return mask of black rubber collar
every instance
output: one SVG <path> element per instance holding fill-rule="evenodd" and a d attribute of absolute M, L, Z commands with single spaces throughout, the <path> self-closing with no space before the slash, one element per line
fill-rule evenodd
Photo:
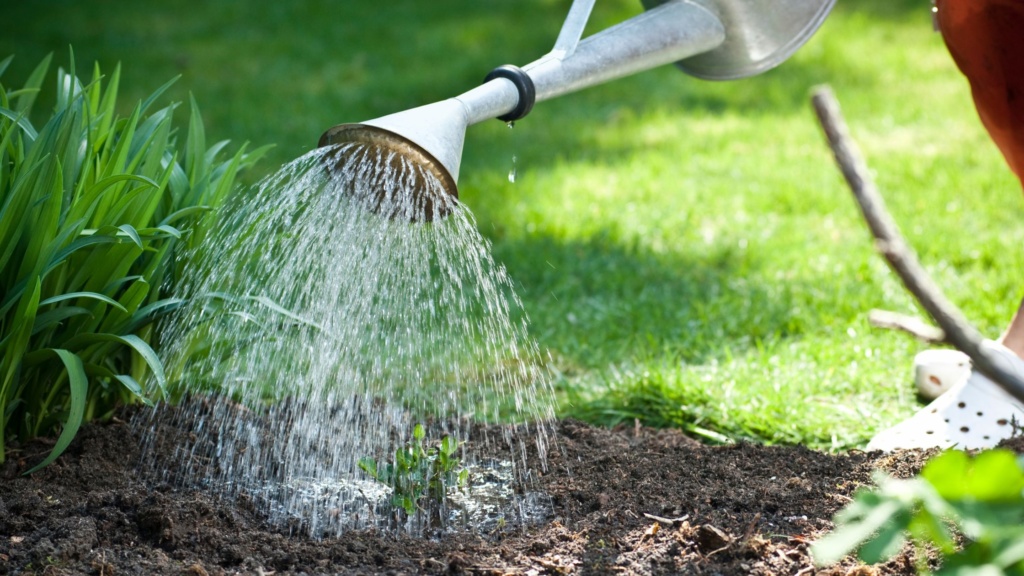
<path fill-rule="evenodd" d="M 484 81 L 485 83 L 497 78 L 505 78 L 513 82 L 517 89 L 519 98 L 516 108 L 507 114 L 498 117 L 499 120 L 509 122 L 521 119 L 531 111 L 536 99 L 536 93 L 534 83 L 528 74 L 519 67 L 512 65 L 504 65 L 496 68 L 488 73 Z"/>

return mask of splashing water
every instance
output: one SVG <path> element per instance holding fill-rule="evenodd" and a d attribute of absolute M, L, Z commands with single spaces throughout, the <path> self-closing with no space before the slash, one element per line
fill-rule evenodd
<path fill-rule="evenodd" d="M 543 461 L 548 444 L 547 424 L 553 419 L 551 387 L 537 348 L 527 335 L 527 321 L 504 268 L 495 263 L 468 210 L 444 193 L 435 177 L 404 159 L 360 143 L 314 151 L 282 168 L 224 214 L 221 225 L 193 259 L 183 284 L 188 305 L 162 331 L 162 346 L 173 397 L 185 399 L 170 428 L 189 427 L 170 462 L 161 456 L 156 434 L 146 436 L 144 465 L 163 471 L 168 479 L 205 484 L 228 495 L 252 497 L 274 523 L 322 536 L 355 527 L 395 525 L 378 505 L 387 497 L 357 469 L 360 456 L 386 461 L 407 440 L 416 422 L 425 424 L 430 439 L 449 433 L 478 453 L 492 449 L 507 454 L 517 482 L 526 482 L 532 473 L 526 463 L 528 451 Z M 414 198 L 407 189 L 424 182 L 428 193 Z M 142 424 L 156 430 L 161 409 Z M 413 518 L 404 527 L 417 532 L 425 520 Z"/>

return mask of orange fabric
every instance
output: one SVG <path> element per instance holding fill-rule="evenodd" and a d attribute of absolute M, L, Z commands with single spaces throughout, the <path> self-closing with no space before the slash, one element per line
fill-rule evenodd
<path fill-rule="evenodd" d="M 1011 168 L 1024 185 L 1024 0 L 937 0 L 937 14 L 940 31 L 955 62 L 970 84 L 975 104 L 982 122 L 1006 159 Z"/>

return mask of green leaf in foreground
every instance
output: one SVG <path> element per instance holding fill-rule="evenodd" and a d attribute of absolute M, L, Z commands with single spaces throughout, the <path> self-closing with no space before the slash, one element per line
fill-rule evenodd
<path fill-rule="evenodd" d="M 962 451 L 946 451 L 928 462 L 919 477 L 907 480 L 892 479 L 880 474 L 876 476 L 876 489 L 859 491 L 853 502 L 835 515 L 836 529 L 814 544 L 812 551 L 818 565 L 830 565 L 853 553 L 862 561 L 873 564 L 890 559 L 899 551 L 908 537 L 919 551 L 930 545 L 942 555 L 940 574 L 1024 574 L 1024 471 L 1016 454 L 1006 450 L 989 450 L 972 457 Z M 961 548 L 957 548 L 949 527 L 961 533 L 967 541 Z"/>
<path fill-rule="evenodd" d="M 980 453 L 972 459 L 966 453 L 959 451 L 948 451 L 929 461 L 921 473 L 921 478 L 930 483 L 941 497 L 949 501 L 966 500 L 994 503 L 1004 502 L 1009 503 L 1020 502 L 1024 483 L 1024 472 L 1018 464 L 1018 457 L 1011 452 L 1004 450 L 991 450 Z"/>

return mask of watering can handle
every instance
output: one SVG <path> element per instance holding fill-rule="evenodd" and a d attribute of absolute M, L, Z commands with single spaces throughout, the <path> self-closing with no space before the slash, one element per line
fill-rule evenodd
<path fill-rule="evenodd" d="M 559 59 L 567 58 L 573 54 L 580 41 L 591 12 L 596 0 L 574 0 L 558 36 L 551 55 Z"/>

